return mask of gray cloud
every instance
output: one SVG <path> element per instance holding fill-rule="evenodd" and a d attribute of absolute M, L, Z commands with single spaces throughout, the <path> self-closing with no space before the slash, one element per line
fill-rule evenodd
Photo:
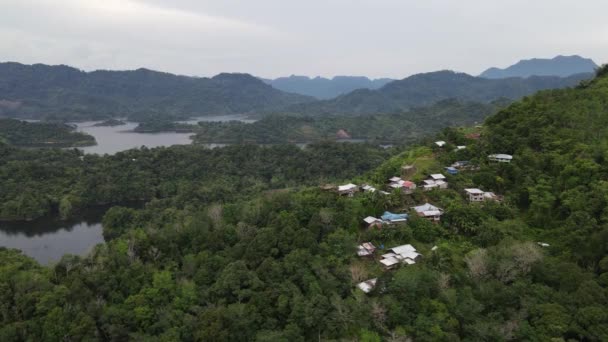
<path fill-rule="evenodd" d="M 322 0 L 293 1 L 265 0 L 231 0 L 221 1 L 191 0 L 0 0 L 0 52 L 2 59 L 31 63 L 69 64 L 85 69 L 126 69 L 145 67 L 183 74 L 209 76 L 224 71 L 236 71 L 271 77 L 293 74 L 320 75 L 352 74 L 376 77 L 403 77 L 413 73 L 443 69 L 452 69 L 475 74 L 490 66 L 506 66 L 522 58 L 549 57 L 559 54 L 580 54 L 601 63 L 608 60 L 608 23 L 602 15 L 608 11 L 608 3 L 602 0 L 574 1 L 558 0 L 512 1 L 474 0 Z"/>

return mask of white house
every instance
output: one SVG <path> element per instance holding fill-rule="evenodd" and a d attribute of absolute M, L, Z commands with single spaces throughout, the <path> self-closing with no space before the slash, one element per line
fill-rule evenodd
<path fill-rule="evenodd" d="M 428 203 L 418 206 L 412 207 L 412 208 L 418 215 L 418 216 L 426 218 L 432 221 L 440 221 L 440 219 L 443 214 L 443 209 L 437 207 Z"/>
<path fill-rule="evenodd" d="M 435 144 L 440 147 L 442 147 L 447 144 L 446 143 L 445 141 L 436 141 Z"/>
<path fill-rule="evenodd" d="M 365 242 L 358 246 L 357 255 L 361 257 L 372 256 L 376 248 L 371 242 Z"/>
<path fill-rule="evenodd" d="M 365 184 L 360 188 L 365 192 L 375 192 L 377 189 L 374 187 L 370 185 Z"/>
<path fill-rule="evenodd" d="M 436 181 L 439 180 L 445 180 L 446 178 L 443 174 L 439 173 L 440 174 L 430 174 L 430 179 L 432 179 Z"/>
<path fill-rule="evenodd" d="M 423 185 L 422 186 L 424 190 L 425 191 L 429 191 L 435 188 L 443 189 L 447 189 L 448 187 L 448 183 L 443 180 L 438 180 L 428 179 L 423 181 Z"/>
<path fill-rule="evenodd" d="M 484 196 L 485 192 L 477 188 L 468 188 L 464 190 L 467 193 L 469 201 L 472 202 L 480 202 L 484 201 Z"/>
<path fill-rule="evenodd" d="M 446 189 L 448 188 L 448 183 L 444 180 L 446 180 L 446 178 L 443 174 L 439 173 L 437 174 L 430 174 L 428 179 L 424 180 L 422 186 L 425 191 L 429 191 L 435 188 Z"/>
<path fill-rule="evenodd" d="M 392 183 L 388 186 L 394 189 L 401 189 L 404 193 L 409 194 L 413 193 L 416 188 L 416 184 L 410 181 L 406 181 L 399 179 L 401 180 Z"/>
<path fill-rule="evenodd" d="M 367 224 L 368 229 L 369 228 L 374 227 L 381 227 L 383 223 L 384 222 L 380 219 L 370 216 L 367 217 L 362 220 Z"/>
<path fill-rule="evenodd" d="M 490 161 L 506 163 L 510 163 L 513 158 L 513 156 L 512 155 L 504 154 L 492 154 L 488 156 L 488 158 Z"/>
<path fill-rule="evenodd" d="M 410 265 L 415 264 L 417 259 L 421 257 L 421 254 L 417 253 L 416 249 L 412 245 L 408 244 L 399 246 L 389 249 L 389 253 L 383 255 L 380 261 L 388 270 L 398 264 L 406 264 Z"/>
<path fill-rule="evenodd" d="M 376 285 L 377 281 L 377 278 L 373 278 L 357 284 L 357 287 L 363 291 L 364 293 L 368 293 L 372 291 Z"/>
<path fill-rule="evenodd" d="M 469 188 L 464 190 L 467 193 L 469 201 L 472 202 L 495 201 L 500 201 L 500 200 L 499 196 L 498 196 L 492 192 L 485 192 L 477 188 Z"/>
<path fill-rule="evenodd" d="M 350 183 L 349 184 L 343 185 L 338 186 L 338 193 L 341 195 L 346 195 L 350 197 L 354 196 L 354 194 L 357 190 L 357 185 Z"/>
<path fill-rule="evenodd" d="M 464 145 L 460 145 L 456 146 L 456 150 L 455 148 L 456 151 L 466 149 L 466 146 Z"/>
<path fill-rule="evenodd" d="M 501 197 L 492 192 L 484 192 L 484 201 L 492 200 L 495 201 L 501 201 Z"/>

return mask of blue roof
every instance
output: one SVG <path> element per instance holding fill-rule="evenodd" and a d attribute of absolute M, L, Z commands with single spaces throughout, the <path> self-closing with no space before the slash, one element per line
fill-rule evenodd
<path fill-rule="evenodd" d="M 386 211 L 381 217 L 381 219 L 387 221 L 406 220 L 408 219 L 408 214 L 397 214 Z"/>

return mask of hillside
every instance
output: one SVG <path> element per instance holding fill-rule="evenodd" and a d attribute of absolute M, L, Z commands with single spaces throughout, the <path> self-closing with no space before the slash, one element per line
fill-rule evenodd
<path fill-rule="evenodd" d="M 296 103 L 311 101 L 312 98 L 295 94 L 290 94 L 277 90 L 248 74 L 220 74 L 212 78 L 186 77 L 144 69 L 129 71 L 101 71 L 85 72 L 67 66 L 27 65 L 16 63 L 0 63 L 0 116 L 8 116 L 70 120 L 95 119 L 127 116 L 137 120 L 146 117 L 162 115 L 166 117 L 183 118 L 193 116 L 248 113 L 266 111 Z"/>
<path fill-rule="evenodd" d="M 80 206 L 120 197 L 150 199 L 145 208 L 112 207 L 103 218 L 105 241 L 85 257 L 67 255 L 55 265 L 44 267 L 15 250 L 0 249 L 0 307 L 4 308 L 0 326 L 1 340 L 126 340 L 309 341 L 313 340 L 412 341 L 607 341 L 608 333 L 608 182 L 608 68 L 603 68 L 595 79 L 572 89 L 543 91 L 512 104 L 486 120 L 477 140 L 466 136 L 472 129 L 445 129 L 434 138 L 447 142 L 442 148 L 428 140 L 396 153 L 361 144 L 317 144 L 301 149 L 294 146 L 234 146 L 210 151 L 197 146 L 131 150 L 111 156 L 83 156 L 73 150 L 21 150 L 0 145 L 0 178 L 3 215 L 29 217 L 56 210 L 68 216 Z M 398 175 L 421 185 L 411 194 L 398 190 L 389 193 L 360 191 L 344 197 L 324 184 L 366 183 L 388 191 L 387 178 Z M 362 218 L 384 216 L 388 212 L 409 214 L 407 221 L 366 227 Z M 450 187 L 421 191 L 422 179 L 444 172 Z M 474 188 L 499 195 L 474 203 L 464 190 Z M 511 163 L 498 163 L 488 160 L 489 153 L 512 153 Z M 443 167 L 465 159 L 471 166 L 449 174 Z M 419 212 L 410 208 L 427 202 L 438 208 Z M 49 178 L 39 177 L 46 167 Z M 395 259 L 393 266 L 380 262 Z"/>
<path fill-rule="evenodd" d="M 577 55 L 569 56 L 563 56 L 559 55 L 551 59 L 540 59 L 536 58 L 532 59 L 521 60 L 515 64 L 503 69 L 494 67 L 488 69 L 480 74 L 479 77 L 493 79 L 497 79 L 515 77 L 521 77 L 526 78 L 532 76 L 553 76 L 566 77 L 577 74 L 584 73 L 592 73 L 598 66 L 590 59 L 584 58 Z"/>
<path fill-rule="evenodd" d="M 321 77 L 312 78 L 305 76 L 300 76 L 292 75 L 288 77 L 282 77 L 270 80 L 263 80 L 267 83 L 271 85 L 275 88 L 286 92 L 295 93 L 314 97 L 318 99 L 330 99 L 348 93 L 357 89 L 377 89 L 394 80 L 386 78 L 376 79 L 370 79 L 366 77 L 358 76 L 336 76 L 330 79 Z"/>
<path fill-rule="evenodd" d="M 437 71 L 439 72 L 424 73 L 411 76 L 402 80 L 390 82 L 378 90 L 357 90 L 334 99 L 293 105 L 289 107 L 284 111 L 304 115 L 342 115 L 388 113 L 394 113 L 403 111 L 413 107 L 427 106 L 439 101 L 450 98 L 466 101 L 483 102 L 490 102 L 499 98 L 518 99 L 542 89 L 563 88 L 577 85 L 581 80 L 590 78 L 592 74 L 579 74 L 564 78 L 549 76 L 535 76 L 524 79 L 520 78 L 497 79 L 493 80 L 471 76 L 467 74 L 450 71 Z"/>

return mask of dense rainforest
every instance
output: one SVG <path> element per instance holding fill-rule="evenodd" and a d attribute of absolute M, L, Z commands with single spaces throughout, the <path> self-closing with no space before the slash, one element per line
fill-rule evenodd
<path fill-rule="evenodd" d="M 305 117 L 281 115 L 273 115 L 267 116 L 253 123 L 246 123 L 234 121 L 228 122 L 201 122 L 192 129 L 196 134 L 193 141 L 203 143 L 267 143 L 306 142 L 323 140 L 344 139 L 357 139 L 386 144 L 403 144 L 412 143 L 430 134 L 434 134 L 446 127 L 471 125 L 483 122 L 484 118 L 505 106 L 509 101 L 505 99 L 501 99 L 488 104 L 461 101 L 454 99 L 447 99 L 428 107 L 416 108 L 397 114 L 381 114 L 366 116 L 319 116 Z M 180 128 L 173 124 L 168 124 L 165 128 L 170 130 Z"/>
<path fill-rule="evenodd" d="M 35 161 L 55 162 L 57 166 L 91 163 L 102 169 L 107 162 L 134 171 L 177 172 L 186 188 L 183 192 L 173 183 L 163 199 L 157 195 L 142 209 L 112 207 L 103 218 L 106 244 L 98 245 L 88 257 L 66 256 L 52 267 L 43 267 L 14 250 L 0 249 L 0 341 L 42 340 L 257 341 L 355 340 L 362 341 L 608 341 L 608 152 L 608 68 L 602 68 L 596 78 L 571 89 L 543 91 L 506 107 L 486 120 L 478 140 L 466 135 L 466 130 L 444 129 L 436 138 L 447 142 L 442 148 L 428 140 L 392 155 L 377 154 L 377 160 L 351 161 L 338 153 L 366 148 L 352 144 L 320 144 L 311 151 L 282 147 L 267 148 L 238 146 L 206 152 L 195 146 L 123 152 L 111 157 L 80 156 L 74 151 L 36 152 L 3 147 L 1 160 L 10 159 L 4 166 L 22 165 L 17 171 L 35 181 Z M 306 182 L 316 178 L 320 186 L 331 178 L 384 188 L 388 178 L 400 174 L 403 165 L 413 165 L 416 172 L 407 176 L 416 182 L 462 159 L 474 166 L 446 176 L 450 188 L 407 194 L 397 191 L 385 196 L 378 191 L 345 197 Z M 279 182 L 275 191 L 249 191 L 251 183 L 236 188 L 246 194 L 228 199 L 196 197 L 207 187 L 191 187 L 190 180 L 207 174 L 224 175 L 234 182 L 250 173 L 256 175 L 258 167 L 266 170 L 266 180 L 299 172 L 291 184 Z M 389 210 L 397 212 L 427 201 L 445 210 L 438 224 L 412 214 L 407 223 L 365 230 L 362 219 Z M 417 263 L 386 271 L 377 260 L 388 248 L 411 243 L 423 256 Z M 501 202 L 468 203 L 463 190 L 474 186 L 503 196 Z M 380 249 L 373 258 L 357 258 L 357 244 L 369 241 Z M 289 168 L 263 155 L 288 150 L 282 157 L 297 163 Z M 358 282 L 376 277 L 376 287 L 367 295 L 355 286 Z M 487 159 L 493 153 L 513 154 L 511 163 L 494 163 Z M 128 179 L 120 185 L 163 178 L 153 175 Z M 2 186 L 21 176 L 3 169 Z M 231 168 L 213 163 L 236 157 L 239 162 L 225 161 Z M 65 184 L 66 190 L 78 190 L 83 184 Z M 173 163 L 162 163 L 157 156 L 166 155 Z M 196 159 L 184 158 L 192 152 Z"/>
<path fill-rule="evenodd" d="M 391 152 L 381 148 L 365 144 L 318 143 L 302 149 L 294 145 L 281 145 L 265 147 L 253 145 L 234 146 L 218 149 L 210 149 L 200 146 L 176 146 L 152 149 L 145 148 L 125 151 L 109 156 L 86 154 L 78 150 L 41 149 L 23 150 L 0 143 L 0 220 L 32 219 L 55 213 L 67 218 L 80 208 L 94 205 L 103 205 L 137 201 L 146 201 L 156 198 L 171 198 L 176 205 L 182 206 L 191 203 L 210 203 L 216 201 L 225 201 L 274 189 L 280 189 L 349 178 L 369 170 L 386 158 Z"/>
<path fill-rule="evenodd" d="M 29 122 L 13 119 L 0 119 L 0 142 L 16 146 L 25 147 L 63 147 L 86 146 L 95 145 L 96 142 L 93 136 L 80 132 L 76 132 L 73 127 L 59 123 L 49 123 Z"/>

